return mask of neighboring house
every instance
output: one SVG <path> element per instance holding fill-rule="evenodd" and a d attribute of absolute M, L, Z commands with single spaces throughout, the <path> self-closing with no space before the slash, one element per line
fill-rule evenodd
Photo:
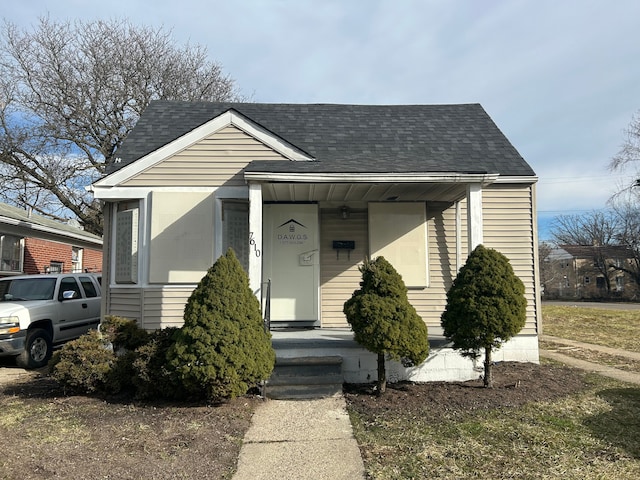
<path fill-rule="evenodd" d="M 0 202 L 0 276 L 63 272 L 102 271 L 102 238 L 84 231 L 79 227 L 55 221 L 19 208 Z"/>
<path fill-rule="evenodd" d="M 136 319 L 147 330 L 181 325 L 185 302 L 208 268 L 229 247 L 233 247 L 249 275 L 251 287 L 260 298 L 271 281 L 271 326 L 310 327 L 332 329 L 348 327 L 342 308 L 362 280 L 358 267 L 364 258 L 384 255 L 400 273 L 409 289 L 409 298 L 428 326 L 431 338 L 443 338 L 439 320 L 446 303 L 446 293 L 471 249 L 481 243 L 505 254 L 526 286 L 527 318 L 525 329 L 502 350 L 505 360 L 538 361 L 537 333 L 540 320 L 535 199 L 536 175 L 479 104 L 374 106 L 315 104 L 252 104 L 152 101 L 106 171 L 107 175 L 92 186 L 95 197 L 105 202 L 105 259 L 103 312 Z"/>
<path fill-rule="evenodd" d="M 632 250 L 624 246 L 572 245 L 561 245 L 551 251 L 541 262 L 544 299 L 601 299 L 605 298 L 636 299 L 638 295 L 638 287 L 633 277 L 622 269 L 634 271 L 635 256 Z"/>

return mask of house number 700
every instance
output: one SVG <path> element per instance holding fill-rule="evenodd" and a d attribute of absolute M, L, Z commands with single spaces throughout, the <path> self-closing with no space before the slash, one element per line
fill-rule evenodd
<path fill-rule="evenodd" d="M 253 235 L 253 232 L 249 232 L 249 243 L 251 247 L 252 245 L 256 257 L 260 257 L 261 253 L 260 249 L 257 248 L 256 242 Z"/>

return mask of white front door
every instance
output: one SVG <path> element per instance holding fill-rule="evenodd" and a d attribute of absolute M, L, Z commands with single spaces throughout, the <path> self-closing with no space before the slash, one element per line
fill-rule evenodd
<path fill-rule="evenodd" d="M 319 225 L 317 204 L 265 204 L 263 211 L 264 236 L 263 241 L 263 281 L 271 280 L 271 321 L 273 325 L 297 325 L 312 326 L 318 324 L 319 314 Z"/>

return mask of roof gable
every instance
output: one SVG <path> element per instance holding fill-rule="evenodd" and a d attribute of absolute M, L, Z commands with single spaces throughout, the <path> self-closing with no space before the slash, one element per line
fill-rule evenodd
<path fill-rule="evenodd" d="M 95 184 L 104 186 L 115 185 L 125 181 L 158 164 L 166 159 L 229 126 L 234 126 L 290 160 L 303 161 L 310 161 L 314 159 L 306 153 L 265 129 L 232 109 L 229 109 L 219 115 L 176 138 L 143 156 L 136 161 L 128 161 L 126 156 L 124 162 L 122 157 L 117 154 L 114 163 L 114 172 Z M 125 163 L 123 167 L 117 170 L 117 166 L 121 163 Z M 149 148 L 141 147 L 143 151 Z"/>

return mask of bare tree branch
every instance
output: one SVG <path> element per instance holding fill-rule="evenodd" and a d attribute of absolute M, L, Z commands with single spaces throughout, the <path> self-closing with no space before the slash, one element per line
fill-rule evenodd
<path fill-rule="evenodd" d="M 83 188 L 103 175 L 105 165 L 114 155 L 150 101 L 156 99 L 221 101 L 242 100 L 233 79 L 224 74 L 220 65 L 209 60 L 206 48 L 196 45 L 175 46 L 170 31 L 134 25 L 126 20 L 83 22 L 55 22 L 44 16 L 33 30 L 23 30 L 6 21 L 0 37 L 0 177 L 4 187 L 0 193 L 2 201 L 32 208 L 55 219 L 73 215 L 91 232 L 102 233 L 100 206 Z"/>

